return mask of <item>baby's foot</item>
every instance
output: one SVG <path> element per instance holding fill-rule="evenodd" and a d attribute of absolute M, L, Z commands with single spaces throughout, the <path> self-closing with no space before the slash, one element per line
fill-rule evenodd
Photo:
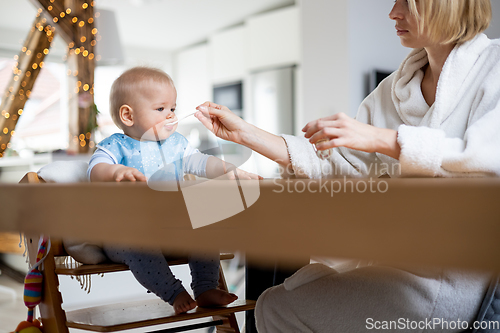
<path fill-rule="evenodd" d="M 196 303 L 192 298 L 186 291 L 182 291 L 175 299 L 173 305 L 175 313 L 176 314 L 178 314 L 183 313 L 195 308 L 196 307 Z"/>
<path fill-rule="evenodd" d="M 229 304 L 233 302 L 239 298 L 236 295 L 219 289 L 213 289 L 205 292 L 198 296 L 196 300 L 197 305 L 201 307 L 222 306 Z"/>

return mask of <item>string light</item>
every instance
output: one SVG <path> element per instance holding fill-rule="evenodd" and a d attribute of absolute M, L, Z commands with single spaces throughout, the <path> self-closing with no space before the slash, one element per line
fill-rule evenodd
<path fill-rule="evenodd" d="M 82 28 L 87 24 L 91 25 L 95 23 L 95 19 L 101 15 L 97 12 L 93 17 L 84 16 L 79 18 L 71 8 L 54 7 L 55 0 L 49 0 L 45 8 L 51 14 L 53 23 L 64 24 L 74 24 Z M 28 78 L 38 70 L 44 67 L 43 57 L 50 53 L 49 47 L 40 50 L 36 49 L 29 50 L 26 46 L 22 46 L 22 52 L 27 56 L 31 56 L 32 63 L 25 64 L 24 59 L 22 67 L 17 61 L 12 69 L 14 81 L 20 81 L 24 70 L 24 77 Z M 101 57 L 94 54 L 92 47 L 95 47 L 100 38 L 98 31 L 95 27 L 91 26 L 90 30 L 81 30 L 78 42 L 82 43 L 79 47 L 75 47 L 75 41 L 68 44 L 68 54 L 81 55 L 86 59 L 99 61 Z M 14 95 L 14 87 L 10 87 L 6 93 L 6 98 L 22 100 L 30 97 L 31 91 L 27 88 L 29 80 L 23 80 L 17 87 Z M 48 18 L 41 17 L 34 27 L 33 25 L 30 31 L 34 32 L 38 30 L 45 33 L 48 42 L 52 43 L 56 28 L 47 24 Z M 95 142 L 90 140 L 92 136 L 91 130 L 74 137 L 75 144 L 79 142 L 80 147 L 95 147 Z M 91 82 L 87 83 L 89 79 L 85 76 L 83 83 L 79 80 L 75 89 L 75 93 L 86 92 L 94 94 L 94 86 Z M 1 113 L 4 118 L 13 121 L 14 125 L 17 120 L 23 113 L 23 109 L 19 108 L 17 112 L 12 110 L 8 113 L 5 109 Z M 0 146 L 1 150 L 0 157 L 4 156 L 3 150 L 10 146 L 8 137 L 0 136 L 0 140 L 4 140 L 4 144 Z M 11 125 L 5 124 L 1 133 L 13 136 L 15 132 Z M 94 8 L 96 1 L 89 1 L 82 4 L 82 9 L 86 10 L 90 6 Z M 79 76 L 78 70 L 67 70 L 67 75 L 77 77 Z M 42 14 L 44 8 L 37 8 L 37 18 Z M 19 56 L 15 55 L 14 60 L 19 60 Z M 25 65 L 28 65 L 29 70 L 25 70 Z M 63 20 L 68 15 L 68 21 Z M 68 59 L 66 54 L 63 59 Z"/>

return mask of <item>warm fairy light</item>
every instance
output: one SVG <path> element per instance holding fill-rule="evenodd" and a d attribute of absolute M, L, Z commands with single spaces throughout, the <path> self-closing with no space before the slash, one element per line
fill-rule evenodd
<path fill-rule="evenodd" d="M 56 17 L 54 17 L 53 20 L 53 22 L 57 23 L 58 22 L 58 18 Z"/>
<path fill-rule="evenodd" d="M 30 77 L 31 73 L 30 71 L 27 71 L 25 75 L 28 77 Z"/>
<path fill-rule="evenodd" d="M 83 147 L 87 144 L 86 143 L 85 141 L 80 141 L 80 146 Z"/>
<path fill-rule="evenodd" d="M 19 95 L 23 95 L 24 94 L 24 90 L 22 89 L 19 90 Z"/>
<path fill-rule="evenodd" d="M 5 113 L 4 117 L 7 119 L 11 116 L 10 115 L 9 113 Z"/>
<path fill-rule="evenodd" d="M 71 9 L 69 8 L 66 9 L 66 14 L 70 15 L 69 14 L 71 13 Z"/>
<path fill-rule="evenodd" d="M 73 48 L 74 46 L 74 42 L 70 42 L 72 43 L 69 43 L 68 47 L 69 45 L 69 48 Z"/>
<path fill-rule="evenodd" d="M 79 81 L 77 83 L 77 87 L 81 87 L 82 83 L 83 82 Z"/>
<path fill-rule="evenodd" d="M 91 133 L 89 132 L 86 133 L 86 138 L 89 139 L 90 139 L 91 135 Z"/>
<path fill-rule="evenodd" d="M 89 18 L 88 21 L 89 24 L 92 24 L 94 20 L 93 18 Z"/>
<path fill-rule="evenodd" d="M 51 11 L 52 11 L 53 7 L 54 6 L 48 6 L 48 10 Z"/>
<path fill-rule="evenodd" d="M 5 150 L 6 146 L 5 144 L 2 144 L 1 149 L 4 150 Z"/>
<path fill-rule="evenodd" d="M 79 24 L 80 27 L 82 27 L 86 24 L 85 23 L 84 21 L 80 21 Z"/>
<path fill-rule="evenodd" d="M 15 77 L 14 75 L 14 79 L 13 77 L 14 81 L 18 81 L 19 77 L 16 75 Z M 34 65 L 36 65 L 35 63 Z"/>
<path fill-rule="evenodd" d="M 94 142 L 92 141 L 89 142 L 89 147 L 92 148 L 95 146 Z"/>
<path fill-rule="evenodd" d="M 44 10 L 42 8 L 38 8 L 37 12 L 40 13 Z"/>
<path fill-rule="evenodd" d="M 46 56 L 49 52 L 49 49 L 47 48 L 46 47 L 43 51 L 43 52 Z"/>
<path fill-rule="evenodd" d="M 35 70 L 36 70 L 38 66 L 36 63 L 33 63 L 32 67 L 34 71 Z"/>
<path fill-rule="evenodd" d="M 94 54 L 92 53 L 89 54 L 89 58 L 91 61 L 94 57 Z"/>
<path fill-rule="evenodd" d="M 50 0 L 50 3 L 54 3 L 55 0 Z"/>
<path fill-rule="evenodd" d="M 24 88 L 26 85 L 26 81 L 22 81 L 21 86 Z"/>
<path fill-rule="evenodd" d="M 9 130 L 8 129 L 6 126 L 3 130 L 3 133 L 6 134 L 7 134 Z"/>
<path fill-rule="evenodd" d="M 30 90 L 29 90 L 26 91 L 26 95 L 29 99 L 31 92 Z"/>
<path fill-rule="evenodd" d="M 61 18 L 64 18 L 66 14 L 64 13 L 66 12 L 61 12 L 60 15 Z"/>
<path fill-rule="evenodd" d="M 86 40 L 86 37 L 84 36 L 82 36 L 80 40 L 83 44 Z"/>
<path fill-rule="evenodd" d="M 95 5 L 95 1 L 92 1 L 91 4 L 92 7 L 96 6 Z"/>
<path fill-rule="evenodd" d="M 88 56 L 88 52 L 86 49 L 83 53 L 83 56 L 86 57 Z"/>
<path fill-rule="evenodd" d="M 94 40 L 91 41 L 91 46 L 95 46 L 96 45 L 96 41 Z"/>
<path fill-rule="evenodd" d="M 83 86 L 83 90 L 86 91 L 90 90 L 89 89 L 89 85 L 87 84 L 86 84 Z"/>
<path fill-rule="evenodd" d="M 22 52 L 26 52 L 27 50 L 26 46 L 25 48 L 24 46 L 22 49 Z"/>
<path fill-rule="evenodd" d="M 98 30 L 95 28 L 93 28 L 91 32 L 92 32 L 93 35 L 97 34 Z"/>
<path fill-rule="evenodd" d="M 40 61 L 39 67 L 42 68 L 43 68 L 44 64 L 43 60 L 41 63 Z"/>
<path fill-rule="evenodd" d="M 15 122 L 18 118 L 18 116 L 14 114 L 12 117 L 12 118 Z"/>
<path fill-rule="evenodd" d="M 83 9 L 87 9 L 88 7 L 88 3 L 83 3 L 82 6 Z"/>
<path fill-rule="evenodd" d="M 42 21 L 43 24 L 47 23 L 46 22 L 46 18 L 43 18 Z"/>
<path fill-rule="evenodd" d="M 42 53 L 38 53 L 37 56 L 37 58 L 41 58 L 42 57 Z"/>
<path fill-rule="evenodd" d="M 79 137 L 80 140 L 84 140 L 85 139 L 85 135 L 84 134 L 80 134 Z"/>
<path fill-rule="evenodd" d="M 19 115 L 22 115 L 23 111 L 23 109 L 19 109 L 18 112 Z"/>
<path fill-rule="evenodd" d="M 11 132 L 11 136 L 14 136 L 15 134 L 15 130 L 12 130 Z"/>
<path fill-rule="evenodd" d="M 80 49 L 78 47 L 76 50 L 75 48 L 75 53 L 78 54 L 80 53 Z"/>
<path fill-rule="evenodd" d="M 79 20 L 78 19 L 77 17 L 73 17 L 72 22 L 75 23 Z"/>
<path fill-rule="evenodd" d="M 27 50 L 26 53 L 26 55 L 30 55 L 31 54 L 31 50 Z"/>

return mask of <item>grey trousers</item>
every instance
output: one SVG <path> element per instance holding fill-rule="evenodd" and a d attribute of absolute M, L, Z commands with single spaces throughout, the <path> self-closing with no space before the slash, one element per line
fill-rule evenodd
<path fill-rule="evenodd" d="M 163 300 L 172 305 L 176 297 L 183 291 L 185 291 L 181 281 L 174 276 L 168 264 L 167 259 L 163 253 L 159 250 L 143 249 L 104 246 L 104 251 L 110 260 L 116 263 L 126 264 L 140 284 Z M 193 256 L 189 256 L 189 265 L 191 272 L 192 280 L 191 287 L 196 298 L 204 292 L 212 289 L 216 289 L 218 285 L 220 260 L 218 253 Z"/>

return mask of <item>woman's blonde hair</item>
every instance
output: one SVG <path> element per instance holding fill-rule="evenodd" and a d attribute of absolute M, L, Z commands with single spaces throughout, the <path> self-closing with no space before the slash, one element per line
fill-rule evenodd
<path fill-rule="evenodd" d="M 124 72 L 116 79 L 112 85 L 110 93 L 110 114 L 113 121 L 120 129 L 123 129 L 123 125 L 120 119 L 120 108 L 124 105 L 133 105 L 136 101 L 137 95 L 144 92 L 140 89 L 147 83 L 162 84 L 168 84 L 175 88 L 172 78 L 166 73 L 160 69 L 145 67 L 134 67 Z"/>
<path fill-rule="evenodd" d="M 419 32 L 422 33 L 426 29 L 431 40 L 435 42 L 444 44 L 453 43 L 459 44 L 471 40 L 478 34 L 484 31 L 489 26 L 492 16 L 491 0 L 408 0 L 410 12 L 417 17 L 417 21 L 419 25 Z"/>

